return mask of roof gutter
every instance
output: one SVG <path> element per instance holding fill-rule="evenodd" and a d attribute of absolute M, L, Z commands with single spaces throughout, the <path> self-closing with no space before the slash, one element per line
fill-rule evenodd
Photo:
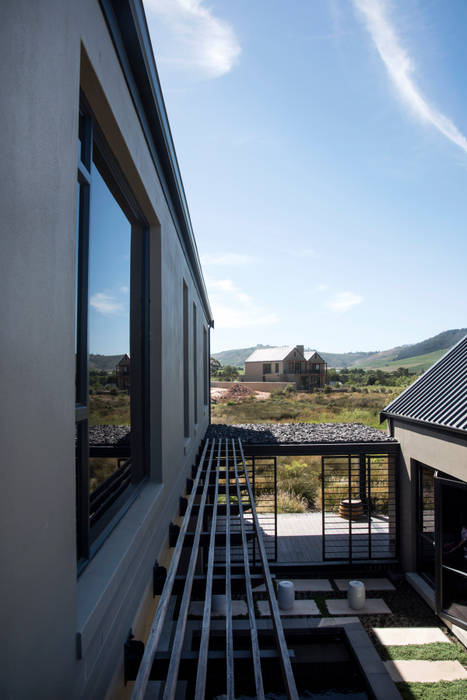
<path fill-rule="evenodd" d="M 465 430 L 439 424 L 429 422 L 418 419 L 405 417 L 391 412 L 382 411 L 380 414 L 380 424 L 386 419 L 391 421 L 396 420 L 407 423 L 417 425 L 431 430 L 435 430 L 444 433 L 453 434 L 467 441 L 467 434 Z"/>

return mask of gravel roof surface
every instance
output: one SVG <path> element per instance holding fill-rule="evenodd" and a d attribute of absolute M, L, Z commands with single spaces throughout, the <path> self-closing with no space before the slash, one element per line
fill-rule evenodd
<path fill-rule="evenodd" d="M 281 444 L 344 443 L 360 443 L 397 442 L 394 438 L 390 438 L 384 431 L 372 428 L 359 423 L 323 423 L 319 424 L 297 423 L 287 424 L 242 424 L 236 425 L 212 424 L 207 431 L 206 438 L 241 438 L 244 443 L 255 444 Z M 130 426 L 98 425 L 90 427 L 89 434 L 89 442 L 91 446 L 103 445 L 128 446 L 130 441 Z"/>
<path fill-rule="evenodd" d="M 397 442 L 394 438 L 390 438 L 386 432 L 366 426 L 360 423 L 323 423 L 319 424 L 299 423 L 290 423 L 288 424 L 242 424 L 236 425 L 212 424 L 208 429 L 206 437 L 211 438 L 241 438 L 244 443 L 257 444 L 297 444 L 326 443 Z"/>
<path fill-rule="evenodd" d="M 128 446 L 130 443 L 130 425 L 97 425 L 89 427 L 89 445 L 94 446 Z"/>

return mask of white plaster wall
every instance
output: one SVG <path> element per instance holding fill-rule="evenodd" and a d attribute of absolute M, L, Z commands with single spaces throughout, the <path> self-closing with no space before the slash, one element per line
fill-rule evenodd
<path fill-rule="evenodd" d="M 401 447 L 399 482 L 400 486 L 399 494 L 401 558 L 402 567 L 407 571 L 414 571 L 416 566 L 416 475 L 412 460 L 416 460 L 462 480 L 467 481 L 467 444 L 465 440 L 422 427 L 413 426 L 401 421 L 393 420 L 394 436 L 400 443 Z"/>
<path fill-rule="evenodd" d="M 74 438 L 74 219 L 76 183 L 77 88 L 79 84 L 79 40 L 70 11 L 61 1 L 35 2 L 12 0 L 2 3 L 0 24 L 1 146 L 1 168 L 0 207 L 2 214 L 0 267 L 2 338 L 0 369 L 2 380 L 1 416 L 2 482 L 0 493 L 2 573 L 0 603 L 2 612 L 0 692 L 1 698 L 66 698 L 75 667 L 76 589 Z"/>
<path fill-rule="evenodd" d="M 2 253 L 0 257 L 2 348 L 0 355 L 2 383 L 1 421 L 2 431 L 1 547 L 3 566 L 1 601 L 2 669 L 0 675 L 0 695 L 5 698 L 102 698 L 122 658 L 123 644 L 151 579 L 153 562 L 167 541 L 167 528 L 178 507 L 178 499 L 208 423 L 208 408 L 203 406 L 202 322 L 203 308 L 179 242 L 97 0 L 74 3 L 61 0 L 9 0 L 2 3 L 0 29 L 2 108 L 0 115 L 2 186 L 0 193 L 2 217 Z M 76 153 L 80 78 L 85 94 L 150 225 L 150 364 L 151 404 L 150 477 L 134 503 L 78 580 L 76 575 L 74 429 L 74 330 Z M 198 309 L 198 425 L 187 444 L 183 439 L 182 337 L 182 278 L 188 283 L 191 313 L 193 299 Z M 82 646 L 82 659 L 76 653 L 77 637 Z M 194 376 L 190 371 L 190 397 Z"/>

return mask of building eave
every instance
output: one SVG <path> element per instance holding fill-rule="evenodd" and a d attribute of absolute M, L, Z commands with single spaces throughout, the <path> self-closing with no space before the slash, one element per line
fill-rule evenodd
<path fill-rule="evenodd" d="M 463 438 L 467 443 L 467 432 L 464 430 L 440 424 L 433 423 L 388 412 L 382 411 L 380 414 L 380 423 L 387 419 L 393 421 L 395 420 L 401 423 L 406 423 L 410 426 L 416 426 L 425 428 L 437 433 L 448 434 Z"/>

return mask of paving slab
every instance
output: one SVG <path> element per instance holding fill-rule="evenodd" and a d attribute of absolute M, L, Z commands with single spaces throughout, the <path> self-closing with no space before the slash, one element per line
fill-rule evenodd
<path fill-rule="evenodd" d="M 388 646 L 400 646 L 410 644 L 420 645 L 441 642 L 451 643 L 449 639 L 438 627 L 415 627 L 405 628 L 390 627 L 386 628 L 373 628 L 373 631 L 381 644 Z"/>
<path fill-rule="evenodd" d="M 337 587 L 339 591 L 347 592 L 348 586 L 350 580 L 358 580 L 363 582 L 367 591 L 394 591 L 395 588 L 391 582 L 386 578 L 355 578 L 353 579 L 334 579 L 334 582 Z"/>
<path fill-rule="evenodd" d="M 306 593 L 311 592 L 332 592 L 333 588 L 329 580 L 325 579 L 287 579 L 293 582 L 296 592 L 302 592 Z M 254 592 L 265 592 L 266 589 L 265 584 L 263 584 L 253 589 Z M 277 581 L 286 579 L 276 579 Z"/>
<path fill-rule="evenodd" d="M 375 599 L 367 598 L 364 607 L 358 610 L 356 610 L 350 607 L 347 599 L 326 599 L 326 603 L 328 610 L 331 615 L 350 615 L 357 616 L 371 614 L 391 614 L 391 610 L 382 599 Z"/>
<path fill-rule="evenodd" d="M 248 610 L 246 602 L 241 600 L 232 600 L 232 616 L 234 617 L 242 615 L 248 615 Z M 203 617 L 204 613 L 204 601 L 192 601 L 190 605 L 189 614 L 195 616 Z M 222 614 L 212 613 L 211 617 L 226 617 Z"/>
<path fill-rule="evenodd" d="M 441 681 L 450 681 L 463 679 L 467 679 L 467 673 L 461 664 L 457 661 L 428 661 L 406 660 L 396 660 L 394 661 L 386 661 L 384 664 L 394 682 L 414 682 L 431 683 Z"/>
<path fill-rule="evenodd" d="M 296 600 L 292 609 L 290 610 L 283 610 L 279 608 L 280 614 L 282 616 L 296 616 L 319 615 L 321 614 L 315 601 L 306 599 L 302 600 Z M 269 601 L 257 601 L 258 610 L 262 618 L 270 615 Z"/>

